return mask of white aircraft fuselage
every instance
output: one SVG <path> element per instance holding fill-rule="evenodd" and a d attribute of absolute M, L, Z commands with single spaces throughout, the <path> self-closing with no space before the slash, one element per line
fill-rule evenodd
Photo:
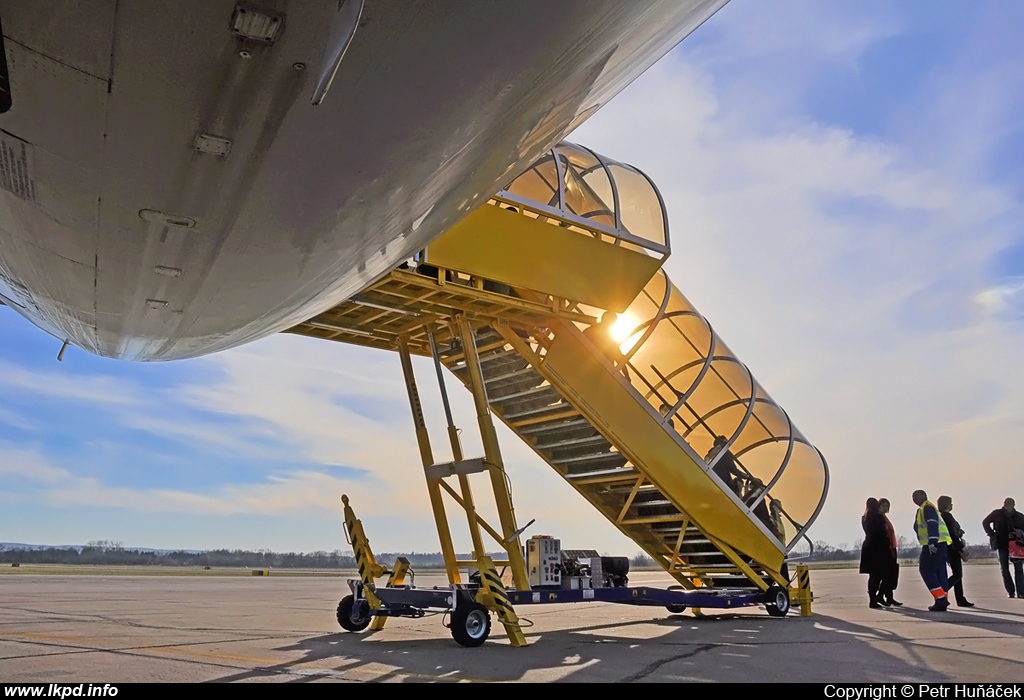
<path fill-rule="evenodd" d="M 291 327 L 350 297 L 426 245 L 519 173 L 724 5 L 727 0 L 560 0 L 465 2 L 358 0 L 200 0 L 161 2 L 134 0 L 1 0 L 0 9 L 12 106 L 0 119 L 0 298 L 43 330 L 89 352 L 113 358 L 150 361 L 189 358 L 231 348 Z"/>

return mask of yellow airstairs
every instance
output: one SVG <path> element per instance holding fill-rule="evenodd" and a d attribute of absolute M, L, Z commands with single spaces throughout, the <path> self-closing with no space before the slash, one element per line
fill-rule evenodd
<path fill-rule="evenodd" d="M 455 460 L 444 473 L 432 461 L 408 361 L 409 353 L 435 358 L 475 393 L 482 432 L 495 415 L 602 514 L 688 590 L 790 590 L 786 556 L 801 543 L 824 502 L 828 487 L 827 463 L 660 269 L 670 252 L 665 209 L 657 189 L 641 171 L 564 142 L 411 261 L 383 277 L 354 297 L 288 332 L 401 352 L 436 517 L 443 517 L 442 489 L 468 512 L 476 557 L 484 555 L 478 525 L 485 527 L 511 554 L 505 564 L 521 570 L 521 547 L 513 512 L 502 507 L 504 473 L 492 476 L 502 518 L 500 534 L 477 517 L 465 482 L 469 472 L 448 415 Z M 485 463 L 477 471 L 501 465 L 485 434 Z M 445 552 L 453 585 L 460 581 L 454 552 Z M 458 472 L 462 495 L 441 480 Z M 598 323 L 608 311 L 619 314 L 617 320 Z M 438 523 L 443 549 L 448 525 Z M 528 589 L 519 576 L 514 588 Z"/>

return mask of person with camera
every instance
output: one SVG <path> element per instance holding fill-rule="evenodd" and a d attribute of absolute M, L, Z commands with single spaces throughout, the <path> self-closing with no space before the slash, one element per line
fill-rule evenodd
<path fill-rule="evenodd" d="M 1024 558 L 1014 555 L 1019 553 L 1024 554 L 1024 515 L 1015 510 L 1015 502 L 1013 498 L 1006 498 L 1002 508 L 994 510 L 982 522 L 983 528 L 990 538 L 991 547 L 998 552 L 999 564 L 1005 588 L 1010 598 L 1024 598 Z M 1012 561 L 1014 568 L 1014 578 L 1010 577 L 1009 566 Z"/>

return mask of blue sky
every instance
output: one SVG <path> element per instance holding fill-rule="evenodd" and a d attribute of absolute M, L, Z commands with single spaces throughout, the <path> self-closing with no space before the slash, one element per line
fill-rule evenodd
<path fill-rule="evenodd" d="M 569 137 L 644 170 L 659 184 L 669 209 L 674 251 L 667 268 L 673 279 L 830 462 L 832 491 L 812 536 L 835 543 L 856 541 L 865 497 L 890 497 L 897 524 L 908 536 L 913 488 L 951 494 L 970 541 L 982 542 L 979 521 L 1013 491 L 1024 448 L 1024 223 L 1024 5 L 1017 3 L 888 2 L 838 3 L 735 0 Z M 283 335 L 199 360 L 161 364 L 119 363 L 71 349 L 60 364 L 55 360 L 60 344 L 7 309 L 0 310 L 0 541 L 71 544 L 101 538 L 154 547 L 243 547 L 309 551 L 342 547 L 338 495 L 349 492 L 378 550 L 437 550 L 396 355 Z M 519 517 L 570 545 L 631 554 L 637 549 L 597 517 L 527 449 L 501 431 Z M 438 460 L 447 452 L 430 365 L 417 364 Z M 471 401 L 450 383 L 468 455 L 478 453 Z"/>

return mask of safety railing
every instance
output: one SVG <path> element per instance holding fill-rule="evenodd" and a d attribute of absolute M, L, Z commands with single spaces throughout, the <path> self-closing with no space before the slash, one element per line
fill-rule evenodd
<path fill-rule="evenodd" d="M 491 203 L 507 208 L 520 207 L 529 215 L 551 219 L 552 223 L 577 231 L 583 235 L 601 236 L 618 245 L 629 243 L 665 259 L 670 253 L 668 219 L 661 195 L 651 180 L 637 169 L 610 159 L 578 145 L 564 141 L 533 163 L 528 169 L 492 198 Z"/>
<path fill-rule="evenodd" d="M 593 345 L 615 365 L 622 381 L 630 384 L 645 399 L 655 417 L 701 460 L 705 468 L 786 551 L 794 547 L 817 517 L 827 494 L 829 477 L 826 459 L 795 427 L 786 412 L 758 384 L 747 367 L 737 359 L 704 318 L 660 270 L 625 313 L 584 330 Z"/>

